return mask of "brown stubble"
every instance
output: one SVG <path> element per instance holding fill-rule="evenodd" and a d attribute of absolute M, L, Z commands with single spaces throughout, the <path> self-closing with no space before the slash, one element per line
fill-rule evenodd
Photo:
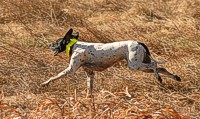
<path fill-rule="evenodd" d="M 200 61 L 200 33 L 199 29 L 200 17 L 199 9 L 200 3 L 196 0 L 163 0 L 159 1 L 143 0 L 127 0 L 123 1 L 117 0 L 85 0 L 67 1 L 61 0 L 57 1 L 53 0 L 45 0 L 41 1 L 37 0 L 12 0 L 8 1 L 4 0 L 0 2 L 0 75 L 1 97 L 0 101 L 1 117 L 8 118 L 20 116 L 20 117 L 37 118 L 90 118 L 123 118 L 127 117 L 136 118 L 173 118 L 198 118 L 200 115 L 200 86 Z M 57 81 L 50 83 L 49 87 L 40 87 L 40 83 L 55 75 L 67 67 L 69 61 L 64 53 L 57 57 L 53 57 L 50 51 L 47 47 L 49 43 L 63 36 L 69 27 L 73 27 L 75 31 L 80 33 L 80 40 L 91 42 L 107 42 L 127 40 L 136 40 L 144 43 L 149 47 L 150 51 L 154 58 L 160 61 L 168 61 L 163 65 L 161 65 L 182 78 L 182 82 L 177 82 L 168 78 L 163 76 L 164 81 L 162 86 L 157 82 L 153 74 L 132 71 L 128 70 L 126 62 L 121 62 L 102 72 L 97 72 L 96 79 L 94 83 L 94 99 L 86 99 L 86 77 L 83 69 L 79 69 L 74 75 L 69 75 Z M 128 92 L 125 88 L 128 87 Z"/>

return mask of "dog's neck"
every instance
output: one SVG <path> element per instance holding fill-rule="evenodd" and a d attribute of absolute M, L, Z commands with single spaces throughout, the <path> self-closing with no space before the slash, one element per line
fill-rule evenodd
<path fill-rule="evenodd" d="M 66 46 L 66 53 L 68 57 L 70 57 L 72 53 L 72 50 L 74 45 L 77 41 L 77 39 L 73 38 L 74 39 L 70 39 L 70 41 Z"/>

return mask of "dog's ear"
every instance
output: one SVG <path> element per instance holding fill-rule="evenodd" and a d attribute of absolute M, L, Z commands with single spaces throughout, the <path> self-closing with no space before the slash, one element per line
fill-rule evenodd
<path fill-rule="evenodd" d="M 66 41 L 68 36 L 69 38 L 72 34 L 73 30 L 71 27 L 64 37 L 64 38 Z"/>
<path fill-rule="evenodd" d="M 79 35 L 79 32 L 77 32 L 74 34 L 74 38 L 77 39 L 78 39 Z"/>

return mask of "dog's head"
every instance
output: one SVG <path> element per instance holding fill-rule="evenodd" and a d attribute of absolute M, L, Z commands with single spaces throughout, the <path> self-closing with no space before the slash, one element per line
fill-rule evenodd
<path fill-rule="evenodd" d="M 72 35 L 73 29 L 69 29 L 69 30 L 63 38 L 59 38 L 56 42 L 50 44 L 49 47 L 50 49 L 54 51 L 53 55 L 55 56 L 60 53 L 66 50 L 66 46 L 70 41 L 70 40 L 74 38 L 78 39 L 78 35 L 79 37 L 78 31 L 76 34 Z"/>

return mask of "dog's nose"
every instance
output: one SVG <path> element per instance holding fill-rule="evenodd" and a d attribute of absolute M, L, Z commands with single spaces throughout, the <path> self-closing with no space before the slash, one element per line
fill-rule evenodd
<path fill-rule="evenodd" d="M 52 47 L 52 44 L 48 44 L 48 47 Z"/>

